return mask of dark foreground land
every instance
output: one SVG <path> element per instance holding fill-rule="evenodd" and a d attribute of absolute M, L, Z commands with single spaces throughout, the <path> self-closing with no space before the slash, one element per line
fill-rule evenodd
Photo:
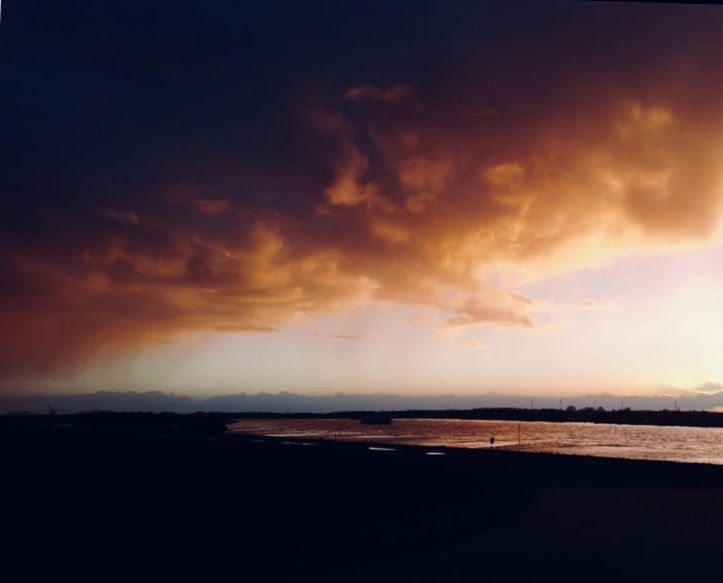
<path fill-rule="evenodd" d="M 530 454 L 499 451 L 445 450 L 446 456 L 427 456 L 429 448 L 399 447 L 394 451 L 375 451 L 362 444 L 319 443 L 315 444 L 225 435 L 226 416 L 117 416 L 1 418 L 3 533 L 10 541 L 2 546 L 4 567 L 21 566 L 24 582 L 52 572 L 55 579 L 89 577 L 99 582 L 114 577 L 145 581 L 166 581 L 194 576 L 197 580 L 280 581 L 717 581 L 723 566 L 723 467 Z"/>

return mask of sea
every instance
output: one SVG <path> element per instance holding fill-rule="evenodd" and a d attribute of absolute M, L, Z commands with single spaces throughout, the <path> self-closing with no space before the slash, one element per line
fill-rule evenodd
<path fill-rule="evenodd" d="M 236 420 L 228 426 L 229 432 L 255 435 L 259 438 L 272 436 L 312 442 L 318 440 L 360 441 L 383 445 L 391 450 L 395 444 L 434 447 L 477 448 L 492 448 L 561 454 L 634 459 L 660 460 L 693 463 L 723 464 L 723 428 L 580 423 L 437 419 L 394 419 L 390 425 L 363 425 L 358 419 L 274 419 Z"/>

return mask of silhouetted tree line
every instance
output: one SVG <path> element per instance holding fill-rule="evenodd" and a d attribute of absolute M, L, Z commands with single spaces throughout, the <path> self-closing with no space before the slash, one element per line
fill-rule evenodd
<path fill-rule="evenodd" d="M 592 407 L 578 408 L 571 406 L 564 409 L 543 408 L 535 409 L 511 408 L 479 408 L 464 410 L 443 410 L 439 411 L 417 410 L 386 412 L 376 412 L 398 418 L 426 418 L 528 421 L 566 422 L 584 422 L 618 424 L 677 426 L 723 427 L 723 414 L 707 411 L 690 411 L 668 410 L 653 411 L 625 409 L 607 410 L 602 407 Z M 342 415 L 352 418 L 360 418 L 372 412 L 349 412 Z M 335 416 L 341 416 L 338 412 Z"/>
<path fill-rule="evenodd" d="M 102 429 L 112 433 L 116 428 L 125 432 L 130 428 L 139 433 L 163 431 L 172 434 L 193 432 L 198 433 L 217 433 L 225 431 L 226 425 L 237 419 L 287 419 L 334 418 L 361 419 L 373 417 L 389 417 L 397 419 L 414 419 L 419 418 L 524 421 L 577 422 L 641 425 L 723 427 L 723 414 L 709 411 L 649 410 L 632 410 L 628 408 L 612 410 L 591 407 L 579 408 L 569 406 L 564 409 L 543 408 L 529 409 L 512 407 L 434 410 L 360 411 L 347 411 L 324 413 L 250 413 L 246 412 L 228 413 L 166 413 L 93 411 L 85 413 L 46 415 L 10 415 L 0 416 L 0 430 L 53 426 L 59 428 L 71 428 L 75 431 Z"/>

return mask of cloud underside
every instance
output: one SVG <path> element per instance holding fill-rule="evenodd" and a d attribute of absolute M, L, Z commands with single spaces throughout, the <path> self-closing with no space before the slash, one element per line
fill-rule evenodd
<path fill-rule="evenodd" d="M 691 52 L 683 58 L 664 61 L 630 79 L 615 62 L 596 72 L 579 69 L 541 75 L 535 63 L 520 62 L 514 70 L 491 69 L 483 79 L 461 74 L 435 86 L 401 77 L 398 84 L 372 84 L 364 76 L 323 98 L 293 100 L 284 131 L 295 137 L 302 163 L 271 159 L 260 165 L 240 157 L 230 162 L 233 189 L 206 179 L 213 166 L 177 178 L 159 176 L 141 188 L 111 198 L 90 196 L 59 211 L 28 204 L 26 229 L 4 236 L 0 272 L 0 375 L 54 370 L 110 350 L 164 340 L 176 334 L 198 331 L 268 331 L 320 314 L 343 310 L 374 300 L 438 308 L 448 330 L 472 326 L 535 327 L 540 304 L 509 287 L 491 284 L 499 273 L 513 274 L 516 282 L 601 264 L 625 254 L 708 244 L 718 236 L 723 188 L 723 111 L 717 62 Z M 203 168 L 212 151 L 198 161 Z"/>

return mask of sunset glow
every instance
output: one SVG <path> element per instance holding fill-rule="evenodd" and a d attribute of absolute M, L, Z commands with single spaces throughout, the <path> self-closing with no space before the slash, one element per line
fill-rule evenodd
<path fill-rule="evenodd" d="M 604 3 L 502 3 L 447 8 L 443 5 L 343 7 L 236 8 L 235 14 L 217 20 L 202 6 L 184 6 L 170 24 L 152 7 L 143 16 L 153 33 L 133 29 L 138 16 L 117 9 L 86 15 L 84 29 L 66 37 L 72 10 L 20 40 L 12 26 L 23 14 L 3 14 L 0 48 L 6 130 L 2 139 L 0 265 L 0 385 L 7 392 L 167 389 L 193 395 L 286 390 L 312 394 L 337 392 L 569 394 L 596 391 L 629 394 L 693 389 L 706 383 L 723 383 L 723 80 L 719 63 L 723 13 L 718 7 Z"/>

